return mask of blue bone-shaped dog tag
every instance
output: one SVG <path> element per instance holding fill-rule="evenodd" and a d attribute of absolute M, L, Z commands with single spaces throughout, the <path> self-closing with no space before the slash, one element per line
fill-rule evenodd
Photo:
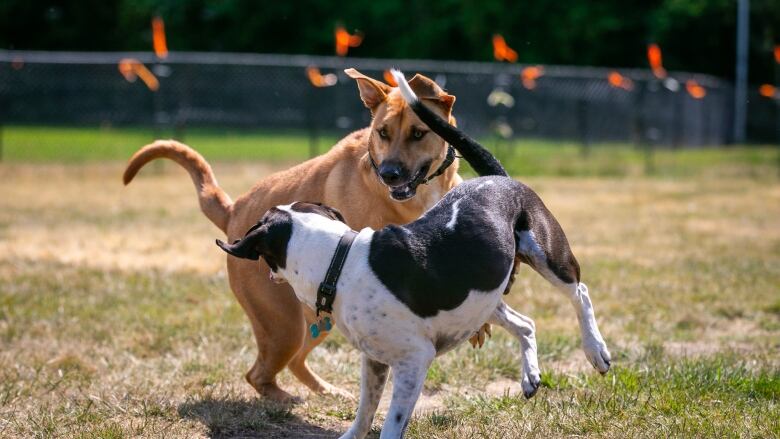
<path fill-rule="evenodd" d="M 332 328 L 332 322 L 330 317 L 327 317 L 320 319 L 315 323 L 311 324 L 309 328 L 312 338 L 316 339 L 320 334 L 323 330 L 326 331 L 330 331 Z"/>

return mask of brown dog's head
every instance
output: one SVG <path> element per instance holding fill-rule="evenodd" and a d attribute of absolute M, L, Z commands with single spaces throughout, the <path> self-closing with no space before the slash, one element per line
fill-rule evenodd
<path fill-rule="evenodd" d="M 394 200 L 405 201 L 415 196 L 417 186 L 436 170 L 446 157 L 446 145 L 440 137 L 429 133 L 429 129 L 417 116 L 405 102 L 398 89 L 364 75 L 354 69 L 346 69 L 345 73 L 357 81 L 361 99 L 373 115 L 368 144 L 369 157 L 373 162 L 378 177 L 382 183 L 388 187 L 390 195 Z M 408 83 L 418 97 L 446 120 L 450 120 L 455 97 L 447 94 L 432 80 L 417 73 Z"/>

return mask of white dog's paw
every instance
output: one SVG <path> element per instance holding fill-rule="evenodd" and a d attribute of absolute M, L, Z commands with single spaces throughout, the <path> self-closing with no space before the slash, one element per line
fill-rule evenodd
<path fill-rule="evenodd" d="M 611 356 L 606 344 L 603 340 L 596 339 L 592 339 L 583 343 L 583 349 L 588 360 L 600 374 L 605 374 L 609 371 L 611 364 Z"/>
<path fill-rule="evenodd" d="M 521 384 L 525 398 L 528 399 L 532 398 L 537 392 L 541 384 L 540 372 L 538 370 L 534 370 L 529 373 L 524 373 Z"/>
<path fill-rule="evenodd" d="M 340 435 L 339 439 L 361 439 L 366 436 L 364 435 L 360 435 L 351 428 L 341 436 Z"/>

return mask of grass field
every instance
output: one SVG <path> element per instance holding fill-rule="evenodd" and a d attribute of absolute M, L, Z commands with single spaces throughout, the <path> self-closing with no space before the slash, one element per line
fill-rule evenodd
<path fill-rule="evenodd" d="M 536 189 L 565 228 L 588 282 L 601 328 L 613 354 L 613 369 L 603 378 L 590 367 L 579 348 L 578 329 L 570 304 L 530 270 L 522 269 L 507 302 L 536 320 L 544 388 L 529 402 L 518 394 L 518 344 L 497 327 L 482 351 L 463 346 L 434 362 L 408 436 L 415 438 L 514 437 L 780 437 L 780 193 L 776 149 L 763 148 L 657 154 L 655 175 L 644 176 L 642 154 L 627 148 L 597 149 L 583 165 L 566 162 L 580 158 L 576 147 L 524 143 L 515 153 L 499 152 L 518 177 Z M 306 402 L 282 407 L 258 400 L 243 378 L 256 353 L 246 318 L 227 287 L 223 255 L 212 243 L 221 233 L 201 215 L 187 174 L 169 163 L 145 169 L 130 187 L 121 187 L 122 160 L 149 139 L 147 133 L 82 131 L 83 138 L 65 131 L 5 127 L 5 162 L 0 163 L 0 437 L 336 437 L 350 425 L 357 403 L 310 394 L 285 371 L 280 382 Z M 190 134 L 186 139 L 213 160 L 219 181 L 234 198 L 261 177 L 307 155 L 308 147 L 296 136 L 237 135 L 223 139 L 216 133 Z M 359 354 L 336 333 L 309 357 L 313 368 L 330 381 L 358 393 Z M 272 152 L 254 149 L 256 139 L 275 145 Z M 86 149 L 66 157 L 62 150 L 78 144 Z M 244 149 L 254 162 L 221 144 Z M 109 156 L 86 145 L 114 150 Z M 382 409 L 372 436 L 378 436 Z M 535 172 L 516 172 L 534 166 Z"/>
<path fill-rule="evenodd" d="M 573 176 L 601 176 L 616 177 L 648 174 L 673 177 L 706 174 L 755 176 L 769 167 L 780 167 L 780 149 L 776 146 L 691 149 L 676 151 L 661 149 L 654 151 L 649 161 L 645 151 L 626 145 L 593 145 L 585 158 L 580 144 L 542 140 L 522 140 L 498 143 L 495 139 L 484 139 L 485 144 L 492 148 L 512 174 L 526 176 L 548 175 Z M 7 126 L 2 129 L 3 159 L 8 162 L 21 163 L 61 162 L 73 164 L 101 161 L 125 161 L 142 145 L 149 143 L 157 137 L 175 136 L 173 132 L 155 133 L 152 129 L 134 128 L 96 128 Z M 302 132 L 277 132 L 238 130 L 190 129 L 183 133 L 183 141 L 198 149 L 209 161 L 233 161 L 260 160 L 277 164 L 300 161 L 310 157 L 311 151 L 308 137 Z M 316 141 L 317 152 L 322 153 L 339 139 L 334 135 L 324 135 Z"/>

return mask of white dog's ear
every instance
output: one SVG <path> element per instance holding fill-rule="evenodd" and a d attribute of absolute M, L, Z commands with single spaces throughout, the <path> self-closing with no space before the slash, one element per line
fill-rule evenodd
<path fill-rule="evenodd" d="M 287 249 L 293 230 L 291 213 L 276 207 L 272 207 L 263 217 L 261 221 L 252 227 L 243 238 L 232 243 L 228 244 L 220 240 L 216 241 L 217 245 L 226 252 L 236 257 L 253 260 L 258 260 L 261 256 L 273 272 L 286 267 Z"/>
<path fill-rule="evenodd" d="M 455 97 L 444 92 L 436 82 L 425 76 L 417 73 L 408 83 L 410 87 L 420 100 L 435 104 L 444 112 L 446 116 L 449 116 L 455 101 Z"/>
<path fill-rule="evenodd" d="M 337 209 L 330 206 L 325 205 L 321 204 L 321 208 L 322 207 L 332 215 L 332 219 L 334 219 L 344 223 L 346 223 L 346 221 L 342 213 Z"/>
<path fill-rule="evenodd" d="M 298 212 L 315 213 L 330 219 L 346 223 L 344 216 L 336 209 L 318 202 L 296 202 L 291 205 L 291 210 Z"/>
<path fill-rule="evenodd" d="M 262 236 L 266 230 L 265 228 L 258 228 L 248 235 L 243 239 L 234 241 L 232 244 L 228 244 L 217 238 L 216 243 L 222 250 L 235 257 L 252 260 L 258 260 L 261 255 L 260 247 L 262 243 Z"/>
<path fill-rule="evenodd" d="M 373 112 L 376 107 L 386 100 L 387 94 L 391 91 L 391 87 L 384 83 L 369 77 L 361 73 L 354 68 L 344 69 L 345 74 L 357 81 L 361 99 L 366 107 L 370 109 Z"/>

